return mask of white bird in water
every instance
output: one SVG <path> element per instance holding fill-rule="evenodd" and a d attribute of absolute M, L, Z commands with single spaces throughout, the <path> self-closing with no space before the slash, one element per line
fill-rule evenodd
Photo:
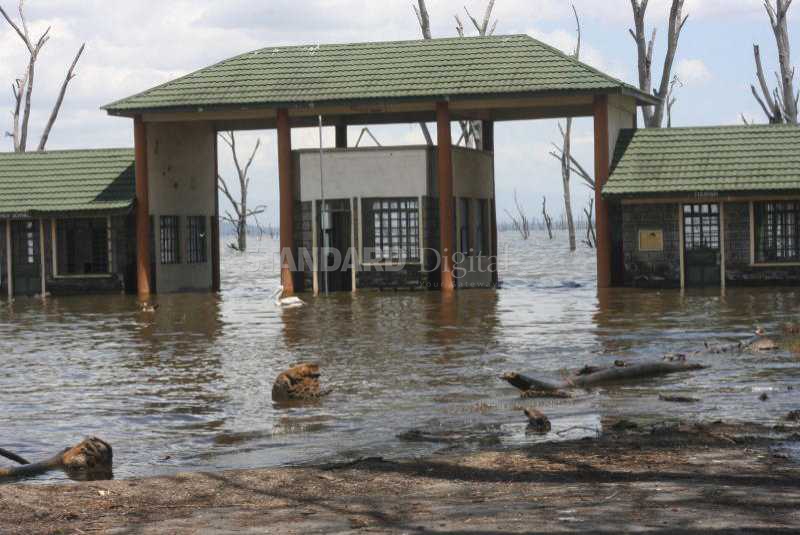
<path fill-rule="evenodd" d="M 305 306 L 306 303 L 299 298 L 294 296 L 282 298 L 283 288 L 279 286 L 276 291 L 272 295 L 275 305 L 282 308 L 296 308 L 300 307 Z"/>

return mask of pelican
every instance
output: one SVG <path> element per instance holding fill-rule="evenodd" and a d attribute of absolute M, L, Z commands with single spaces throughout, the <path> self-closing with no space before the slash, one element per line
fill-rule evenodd
<path fill-rule="evenodd" d="M 282 308 L 297 308 L 305 306 L 306 303 L 299 298 L 294 296 L 290 297 L 282 298 L 283 288 L 279 286 L 272 295 L 275 305 Z"/>

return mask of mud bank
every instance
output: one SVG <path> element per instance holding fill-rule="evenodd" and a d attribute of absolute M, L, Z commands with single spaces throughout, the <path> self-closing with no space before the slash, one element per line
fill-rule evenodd
<path fill-rule="evenodd" d="M 746 533 L 800 533 L 800 465 L 781 452 L 786 439 L 798 441 L 797 428 L 779 428 L 780 439 L 774 429 L 717 423 L 703 426 L 689 424 L 635 428 L 620 424 L 599 438 L 463 455 L 438 455 L 419 460 L 389 461 L 377 458 L 346 464 L 296 468 L 181 474 L 171 477 L 45 486 L 19 484 L 0 486 L 0 533 L 140 533 L 401 533 L 618 533 L 628 531 L 693 534 Z"/>

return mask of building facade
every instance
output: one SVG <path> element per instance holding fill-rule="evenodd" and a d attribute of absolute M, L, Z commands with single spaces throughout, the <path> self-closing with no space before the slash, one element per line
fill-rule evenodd
<path fill-rule="evenodd" d="M 615 238 L 617 277 L 623 284 L 635 286 L 678 287 L 800 283 L 800 127 L 770 125 L 623 131 L 620 137 L 610 178 L 603 192 L 618 214 L 621 227 Z"/>

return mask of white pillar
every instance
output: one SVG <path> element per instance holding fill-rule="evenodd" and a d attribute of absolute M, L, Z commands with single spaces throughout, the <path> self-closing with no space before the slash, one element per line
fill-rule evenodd
<path fill-rule="evenodd" d="M 46 265 L 45 242 L 45 233 L 44 220 L 40 218 L 39 223 L 40 266 L 41 288 L 41 296 L 43 300 L 46 298 L 47 287 L 46 286 Z"/>
<path fill-rule="evenodd" d="M 6 222 L 6 249 L 7 271 L 7 287 L 9 300 L 13 300 L 14 295 L 13 286 L 13 267 L 12 254 L 11 231 L 11 221 L 9 218 Z"/>
<path fill-rule="evenodd" d="M 684 222 L 683 205 L 682 203 L 678 203 L 679 250 L 680 266 L 680 286 L 681 290 L 685 289 L 685 251 L 684 228 Z"/>
<path fill-rule="evenodd" d="M 724 202 L 719 202 L 720 238 L 720 259 L 721 281 L 721 287 L 724 291 L 726 287 L 726 265 L 725 220 L 725 206 Z"/>

